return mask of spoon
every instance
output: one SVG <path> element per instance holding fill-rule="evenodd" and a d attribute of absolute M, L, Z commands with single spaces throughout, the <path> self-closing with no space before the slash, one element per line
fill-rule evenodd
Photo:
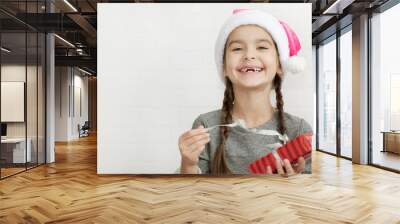
<path fill-rule="evenodd" d="M 246 128 L 244 120 L 240 119 L 239 119 L 233 123 L 229 124 L 217 125 L 206 128 L 207 131 L 209 131 L 217 127 L 225 126 L 227 127 L 231 127 L 240 126 L 244 128 Z"/>

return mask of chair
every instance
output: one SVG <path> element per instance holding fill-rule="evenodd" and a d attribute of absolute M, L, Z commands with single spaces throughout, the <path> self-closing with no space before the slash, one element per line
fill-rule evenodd
<path fill-rule="evenodd" d="M 79 138 L 82 137 L 86 137 L 90 134 L 88 133 L 90 128 L 89 121 L 85 121 L 84 125 L 81 128 L 79 124 L 78 126 L 79 134 Z"/>

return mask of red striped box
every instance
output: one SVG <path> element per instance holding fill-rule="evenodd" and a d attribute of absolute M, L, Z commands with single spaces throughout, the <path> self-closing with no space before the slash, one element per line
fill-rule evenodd
<path fill-rule="evenodd" d="M 278 154 L 281 159 L 288 159 L 292 165 L 297 163 L 298 158 L 302 156 L 306 159 L 311 156 L 312 148 L 312 134 L 303 134 L 290 141 L 286 144 L 280 147 L 276 150 Z M 266 166 L 271 166 L 272 172 L 275 173 L 277 172 L 276 165 L 276 159 L 272 152 L 271 152 L 266 155 L 255 161 L 249 165 L 249 170 L 254 174 L 266 174 Z"/>

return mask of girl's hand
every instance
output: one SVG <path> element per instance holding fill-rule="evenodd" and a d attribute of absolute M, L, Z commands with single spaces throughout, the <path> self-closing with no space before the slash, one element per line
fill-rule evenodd
<path fill-rule="evenodd" d="M 182 134 L 179 138 L 179 143 L 178 143 L 181 155 L 181 173 L 192 173 L 197 174 L 198 166 L 199 156 L 204 149 L 206 144 L 210 141 L 209 133 L 202 125 L 197 128 L 190 130 Z"/>
<path fill-rule="evenodd" d="M 281 176 L 286 177 L 292 176 L 296 174 L 298 174 L 304 171 L 305 167 L 305 160 L 303 157 L 299 157 L 298 161 L 297 162 L 293 167 L 287 159 L 282 160 L 282 164 L 281 162 L 277 162 L 276 167 L 277 165 L 277 171 Z M 270 166 L 267 166 L 267 174 L 272 174 L 272 170 Z"/>

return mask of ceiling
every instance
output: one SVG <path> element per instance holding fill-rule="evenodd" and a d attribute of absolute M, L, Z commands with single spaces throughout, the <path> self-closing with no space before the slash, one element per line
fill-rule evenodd
<path fill-rule="evenodd" d="M 95 73 L 97 61 L 97 3 L 134 3 L 153 2 L 157 3 L 162 2 L 183 2 L 185 1 L 145 0 L 47 0 L 47 9 L 45 0 L 1 0 L 0 5 L 0 21 L 2 33 L 2 43 L 8 43 L 8 48 L 13 47 L 17 55 L 19 50 L 21 54 L 25 53 L 25 48 L 20 46 L 25 46 L 25 40 L 24 35 L 25 31 L 54 32 L 61 38 L 55 38 L 56 50 L 56 65 L 80 66 Z M 275 3 L 312 3 L 312 25 L 313 43 L 316 43 L 326 38 L 334 33 L 336 29 L 338 20 L 345 21 L 340 23 L 340 26 L 345 26 L 351 23 L 352 17 L 361 14 L 367 10 L 371 10 L 389 1 L 390 0 L 341 0 L 337 3 L 333 0 L 293 0 L 289 1 L 279 0 L 259 1 L 261 0 L 245 1 L 229 1 L 199 0 L 195 2 L 247 2 L 260 3 L 264 2 Z M 36 42 L 29 39 L 34 38 L 32 34 L 27 42 L 29 42 L 27 52 L 33 52 L 36 47 Z M 67 40 L 70 44 L 67 43 L 61 39 Z"/>

